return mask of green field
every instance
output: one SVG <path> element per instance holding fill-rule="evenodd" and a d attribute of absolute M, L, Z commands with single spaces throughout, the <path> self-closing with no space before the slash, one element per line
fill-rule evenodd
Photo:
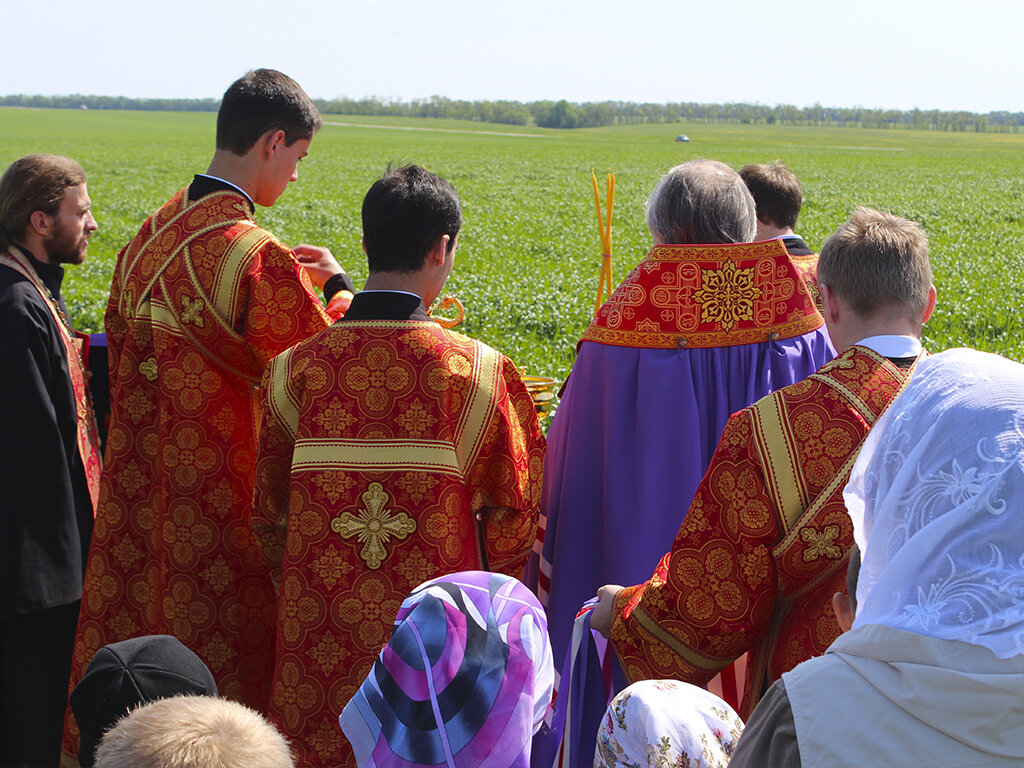
<path fill-rule="evenodd" d="M 649 125 L 564 131 L 449 121 L 330 116 L 300 169 L 300 178 L 272 209 L 258 210 L 258 221 L 288 243 L 308 242 L 329 246 L 360 285 L 367 272 L 360 248 L 359 208 L 363 194 L 389 161 L 419 163 L 451 179 L 464 201 L 465 225 L 449 288 L 465 303 L 468 321 L 460 329 L 503 350 L 528 372 L 563 378 L 572 364 L 575 344 L 593 310 L 600 255 L 589 171 L 615 170 L 617 177 L 614 240 L 616 282 L 643 256 L 650 244 L 643 220 L 644 198 L 667 167 L 695 157 L 712 157 L 734 166 L 783 159 L 803 181 L 805 203 L 798 230 L 815 250 L 858 203 L 890 211 L 921 222 L 929 234 L 940 303 L 925 335 L 931 350 L 966 344 L 1024 361 L 1022 277 L 1024 252 L 1024 135 L 964 134 L 852 129 L 691 124 Z M 213 114 L 0 109 L 0 167 L 30 152 L 57 152 L 77 158 L 86 170 L 100 231 L 92 238 L 88 263 L 70 271 L 64 292 L 79 327 L 99 331 L 115 255 L 149 214 L 207 164 L 213 148 Z M 691 136 L 690 144 L 672 141 L 679 132 Z"/>

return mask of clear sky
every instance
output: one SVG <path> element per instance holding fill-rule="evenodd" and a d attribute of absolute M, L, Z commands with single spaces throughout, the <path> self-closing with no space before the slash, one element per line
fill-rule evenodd
<path fill-rule="evenodd" d="M 746 102 L 827 106 L 1024 111 L 1024 57 L 1020 52 L 1024 7 L 1020 0 L 858 0 L 780 0 L 774 3 L 725 0 L 372 0 L 245 1 L 197 0 L 157 3 L 146 0 L 0 0 L 3 33 L 0 93 L 57 95 L 74 93 L 146 97 L 219 97 L 227 84 L 251 67 L 269 66 L 291 74 L 315 98 L 376 96 L 405 100 L 436 95 L 466 99 Z"/>

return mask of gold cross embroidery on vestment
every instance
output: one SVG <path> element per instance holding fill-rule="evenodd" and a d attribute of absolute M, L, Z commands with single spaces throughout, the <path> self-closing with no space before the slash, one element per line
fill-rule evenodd
<path fill-rule="evenodd" d="M 803 552 L 803 561 L 811 562 L 823 556 L 833 559 L 841 557 L 843 551 L 835 542 L 839 535 L 840 530 L 838 525 L 827 525 L 820 533 L 812 527 L 805 527 L 800 532 L 801 539 L 809 545 Z"/>
<path fill-rule="evenodd" d="M 205 305 L 201 298 L 193 299 L 187 296 L 182 296 L 182 303 L 184 310 L 181 314 L 181 321 L 184 323 L 193 323 L 198 327 L 202 328 L 204 325 L 204 319 L 201 314 Z"/>
<path fill-rule="evenodd" d="M 375 482 L 368 485 L 368 490 L 361 495 L 365 509 L 359 510 L 359 517 L 347 511 L 331 522 L 331 529 L 344 538 L 356 537 L 358 542 L 365 544 L 359 554 L 371 569 L 378 569 L 388 554 L 384 546 L 392 536 L 403 539 L 416 530 L 416 522 L 404 512 L 392 514 L 392 510 L 386 508 L 389 502 L 389 496 L 380 483 Z"/>

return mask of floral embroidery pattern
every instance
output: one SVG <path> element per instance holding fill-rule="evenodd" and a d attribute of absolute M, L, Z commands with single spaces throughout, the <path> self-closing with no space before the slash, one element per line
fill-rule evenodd
<path fill-rule="evenodd" d="M 329 435 L 343 435 L 356 420 L 347 407 L 344 406 L 340 399 L 335 397 L 320 413 L 313 417 L 314 422 Z"/>
<path fill-rule="evenodd" d="M 428 576 L 431 570 L 431 566 L 428 560 L 419 549 L 414 549 L 399 562 L 394 567 L 395 571 L 399 573 L 411 586 L 415 586 L 423 582 Z"/>
<path fill-rule="evenodd" d="M 754 283 L 754 269 L 738 269 L 734 262 L 728 260 L 720 270 L 707 270 L 702 273 L 702 286 L 693 293 L 692 299 L 701 305 L 701 322 L 718 322 L 725 331 L 732 329 L 738 322 L 753 319 L 753 303 L 762 296 L 762 292 Z"/>
<path fill-rule="evenodd" d="M 340 471 L 327 471 L 316 474 L 311 480 L 317 487 L 327 498 L 332 503 L 336 503 L 342 494 L 346 493 L 355 485 L 355 481 L 347 473 Z"/>
<path fill-rule="evenodd" d="M 408 472 L 403 474 L 395 484 L 403 491 L 408 494 L 413 503 L 417 504 L 438 484 L 438 479 L 432 474 L 425 472 Z"/>
<path fill-rule="evenodd" d="M 358 361 L 347 367 L 341 375 L 342 386 L 359 399 L 361 407 L 374 414 L 386 413 L 393 407 L 395 398 L 409 390 L 415 381 L 409 366 L 394 355 L 394 351 L 389 345 L 369 346 Z"/>
<path fill-rule="evenodd" d="M 331 675 L 352 652 L 345 649 L 334 634 L 328 631 L 322 637 L 318 643 L 312 647 L 308 653 L 321 673 L 325 675 Z"/>
<path fill-rule="evenodd" d="M 358 627 L 357 633 L 358 641 L 364 648 L 378 650 L 385 642 L 391 631 L 390 618 L 386 621 L 382 620 L 384 616 L 395 617 L 402 599 L 395 599 L 387 583 L 379 578 L 368 578 L 358 588 L 358 595 L 342 601 L 339 607 L 337 619 L 340 623 Z"/>
<path fill-rule="evenodd" d="M 396 416 L 395 420 L 409 437 L 420 438 L 435 433 L 434 425 L 437 420 L 428 411 L 420 400 L 416 399 L 409 403 L 406 410 Z"/>
<path fill-rule="evenodd" d="M 327 589 L 333 589 L 343 576 L 354 570 L 354 566 L 344 561 L 340 554 L 333 549 L 329 549 L 320 557 L 311 564 L 311 569 L 323 582 Z"/>
<path fill-rule="evenodd" d="M 734 569 L 732 555 L 725 547 L 713 547 L 704 557 L 688 557 L 680 558 L 675 573 L 680 582 L 691 589 L 686 602 L 687 609 L 691 616 L 699 620 L 705 620 L 712 616 L 716 608 L 728 613 L 736 610 L 742 603 L 742 595 L 735 582 L 728 578 Z"/>

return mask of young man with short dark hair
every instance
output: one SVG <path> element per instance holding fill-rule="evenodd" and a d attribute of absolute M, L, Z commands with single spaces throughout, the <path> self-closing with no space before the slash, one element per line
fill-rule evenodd
<path fill-rule="evenodd" d="M 104 645 L 144 634 L 172 634 L 198 654 L 212 671 L 222 694 L 265 710 L 273 661 L 274 593 L 247 522 L 254 480 L 257 390 L 266 363 L 280 352 L 328 326 L 343 311 L 351 294 L 336 289 L 343 272 L 328 250 L 304 245 L 291 250 L 254 222 L 255 205 L 271 206 L 297 176 L 297 166 L 322 122 L 313 104 L 295 81 L 271 69 L 249 71 L 226 91 L 218 118 L 217 147 L 208 169 L 151 216 L 118 256 L 106 316 L 110 360 L 112 408 L 95 534 L 90 554 L 71 682 L 76 685 L 93 655 Z M 77 751 L 77 732 L 69 714 L 64 749 L 72 757 Z M 333 297 L 326 311 L 314 292 L 310 277 Z"/>
<path fill-rule="evenodd" d="M 338 715 L 363 681 L 388 638 L 393 618 L 404 597 L 423 581 L 455 571 L 474 569 L 519 574 L 536 533 L 544 446 L 534 406 L 512 361 L 484 344 L 438 326 L 425 310 L 440 293 L 453 266 L 461 219 L 459 199 L 448 181 L 417 166 L 391 169 L 369 189 L 361 211 L 370 277 L 343 320 L 274 359 L 268 367 L 259 446 L 253 524 L 272 575 L 280 585 L 271 717 L 298 748 L 300 765 L 354 765 L 351 747 L 338 728 Z"/>
<path fill-rule="evenodd" d="M 740 169 L 739 174 L 755 201 L 757 221 L 756 241 L 781 238 L 795 266 L 805 280 L 818 308 L 822 309 L 816 274 L 817 255 L 794 230 L 802 205 L 802 190 L 798 179 L 794 173 L 779 160 L 771 164 L 751 164 Z"/>

